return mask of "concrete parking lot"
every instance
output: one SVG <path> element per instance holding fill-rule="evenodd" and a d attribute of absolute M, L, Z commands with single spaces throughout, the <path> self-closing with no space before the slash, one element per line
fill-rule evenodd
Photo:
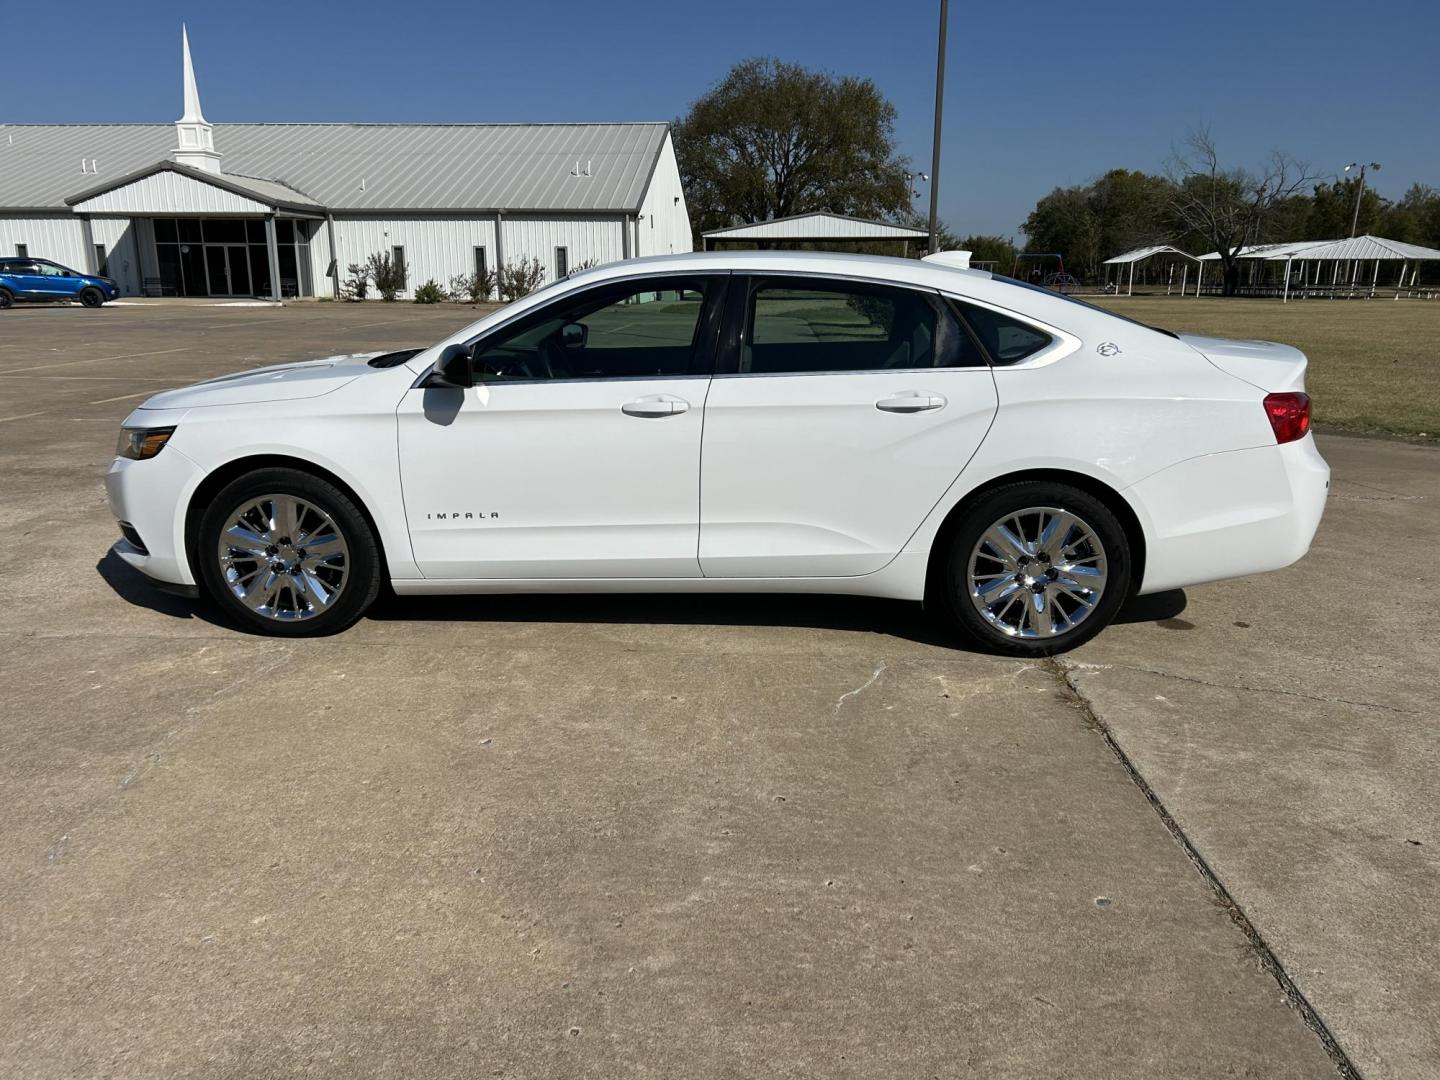
<path fill-rule="evenodd" d="M 1322 436 L 1335 475 L 1332 501 L 1310 557 L 1282 573 L 1137 602 L 1097 641 L 1057 663 L 1027 664 L 959 650 L 909 605 L 838 598 L 526 597 L 391 601 L 339 638 L 285 643 L 232 631 L 200 606 L 154 592 L 107 551 L 115 532 L 101 487 L 120 419 L 149 392 L 264 362 L 428 343 L 477 315 L 452 306 L 302 304 L 280 309 L 171 304 L 0 312 L 0 519 L 13 546 L 0 565 L 0 934 L 0 1076 L 930 1077 L 934 1076 L 1421 1077 L 1440 1074 L 1440 909 L 1436 619 L 1424 572 L 1440 523 L 1440 452 L 1402 443 Z"/>

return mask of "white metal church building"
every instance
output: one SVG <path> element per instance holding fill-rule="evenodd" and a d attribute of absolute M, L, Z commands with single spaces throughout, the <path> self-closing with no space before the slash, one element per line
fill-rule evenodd
<path fill-rule="evenodd" d="M 182 33 L 185 114 L 174 124 L 0 124 L 0 256 L 30 255 L 115 279 L 124 295 L 292 297 L 333 295 L 348 266 L 379 252 L 401 255 L 408 267 L 405 295 L 430 278 L 444 285 L 453 277 L 536 257 L 551 281 L 580 264 L 692 250 L 692 235 L 668 124 L 656 123 L 592 124 L 422 124 L 208 123 L 203 116 L 187 39 Z"/>

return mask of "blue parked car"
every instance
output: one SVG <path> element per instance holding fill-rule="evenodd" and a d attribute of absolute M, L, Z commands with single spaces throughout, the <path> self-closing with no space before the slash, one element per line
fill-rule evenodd
<path fill-rule="evenodd" d="M 78 301 L 88 307 L 98 307 L 118 296 L 118 287 L 112 279 L 77 272 L 48 260 L 26 257 L 0 259 L 0 309 L 8 308 L 16 301 Z"/>

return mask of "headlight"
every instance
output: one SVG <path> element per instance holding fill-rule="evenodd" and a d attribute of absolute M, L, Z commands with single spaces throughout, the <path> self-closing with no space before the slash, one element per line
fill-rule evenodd
<path fill-rule="evenodd" d="M 155 457 L 163 448 L 176 429 L 172 426 L 160 428 L 136 428 L 122 427 L 116 450 L 117 456 L 137 460 L 144 460 Z"/>

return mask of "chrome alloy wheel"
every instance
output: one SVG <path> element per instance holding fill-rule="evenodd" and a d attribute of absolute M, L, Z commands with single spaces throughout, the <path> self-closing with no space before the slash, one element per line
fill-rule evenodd
<path fill-rule="evenodd" d="M 1075 628 L 1092 613 L 1106 588 L 1106 552 L 1095 530 L 1072 512 L 1054 507 L 1033 507 L 1008 514 L 985 530 L 970 555 L 966 583 L 970 599 L 983 619 L 1007 636 L 1025 639 L 1052 638 Z"/>
<path fill-rule="evenodd" d="M 219 567 L 223 581 L 241 603 L 263 617 L 288 622 L 309 619 L 329 609 L 345 587 L 350 565 L 349 549 L 345 537 L 329 514 L 314 504 L 291 495 L 273 494 L 248 500 L 230 518 L 218 542 Z"/>

